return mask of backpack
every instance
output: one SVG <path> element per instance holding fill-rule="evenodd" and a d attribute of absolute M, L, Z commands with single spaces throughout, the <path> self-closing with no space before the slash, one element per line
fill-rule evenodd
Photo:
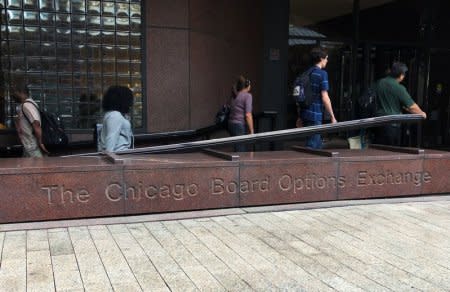
<path fill-rule="evenodd" d="M 223 105 L 217 113 L 215 119 L 215 124 L 218 125 L 222 126 L 226 128 L 227 126 L 228 121 L 230 113 L 230 109 L 229 105 L 225 105 L 227 104 Z"/>
<path fill-rule="evenodd" d="M 360 95 L 357 101 L 358 109 L 357 108 L 358 117 L 361 118 L 370 118 L 376 116 L 377 107 L 376 100 L 376 91 L 372 88 L 369 87 Z"/>
<path fill-rule="evenodd" d="M 43 143 L 47 149 L 52 149 L 59 148 L 68 144 L 68 138 L 64 130 L 59 117 L 52 113 L 47 112 L 46 110 L 40 110 L 38 106 L 34 103 L 29 101 L 25 101 L 34 105 L 39 112 L 41 120 L 42 137 Z M 30 124 L 32 124 L 28 118 L 23 111 L 23 106 L 21 111 Z"/>
<path fill-rule="evenodd" d="M 315 68 L 313 67 L 303 73 L 295 79 L 293 89 L 292 95 L 297 105 L 301 108 L 308 108 L 312 103 L 314 99 L 311 83 L 311 75 Z"/>

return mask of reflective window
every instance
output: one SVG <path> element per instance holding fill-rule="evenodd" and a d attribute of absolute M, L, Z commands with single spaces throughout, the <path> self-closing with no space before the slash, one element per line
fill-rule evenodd
<path fill-rule="evenodd" d="M 9 96 L 9 84 L 16 79 L 25 79 L 30 89 L 30 95 L 43 107 L 60 115 L 67 129 L 92 129 L 93 125 L 101 118 L 101 98 L 107 87 L 118 84 L 130 87 L 135 95 L 135 105 L 132 112 L 133 128 L 143 128 L 142 83 L 141 61 L 142 63 L 141 1 L 129 0 L 106 1 L 76 0 L 0 0 L 1 31 L 0 35 L 1 47 L 0 78 L 0 122 L 8 127 L 13 127 L 14 104 Z"/>

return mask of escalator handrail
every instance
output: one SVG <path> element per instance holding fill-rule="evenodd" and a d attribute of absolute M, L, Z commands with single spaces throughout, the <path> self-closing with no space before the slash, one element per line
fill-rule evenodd
<path fill-rule="evenodd" d="M 218 146 L 231 145 L 237 143 L 252 143 L 266 141 L 286 140 L 309 136 L 313 134 L 319 134 L 336 132 L 344 130 L 353 130 L 374 127 L 394 123 L 418 122 L 424 119 L 420 114 L 400 114 L 355 120 L 339 122 L 334 124 L 328 124 L 299 128 L 280 130 L 246 135 L 205 140 L 180 143 L 165 145 L 138 148 L 116 152 L 117 155 L 136 154 L 146 154 L 167 153 L 181 151 L 194 150 Z M 83 156 L 100 155 L 100 152 L 93 153 L 81 154 Z"/>

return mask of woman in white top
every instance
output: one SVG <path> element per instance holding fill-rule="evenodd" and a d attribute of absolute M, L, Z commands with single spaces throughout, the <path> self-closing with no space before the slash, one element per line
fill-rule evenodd
<path fill-rule="evenodd" d="M 104 112 L 103 123 L 99 139 L 99 150 L 104 151 L 115 152 L 130 149 L 133 143 L 133 136 L 128 114 L 133 104 L 133 96 L 132 92 L 128 87 L 122 86 L 110 86 L 103 97 L 102 106 Z"/>

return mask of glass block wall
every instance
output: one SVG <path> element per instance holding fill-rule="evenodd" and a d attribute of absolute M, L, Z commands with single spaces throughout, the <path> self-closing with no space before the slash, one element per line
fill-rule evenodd
<path fill-rule="evenodd" d="M 26 79 L 32 96 L 38 103 L 49 111 L 57 113 L 61 116 L 66 128 L 75 130 L 92 129 L 93 125 L 101 118 L 101 96 L 108 86 L 117 84 L 131 87 L 135 96 L 135 103 L 132 114 L 133 128 L 143 128 L 142 71 L 142 48 L 141 1 L 131 0 L 102 1 L 80 0 L 0 0 L 1 26 L 0 36 L 1 42 L 0 85 L 0 123 L 11 128 L 14 111 L 14 105 L 9 96 L 9 83 L 17 78 Z"/>

